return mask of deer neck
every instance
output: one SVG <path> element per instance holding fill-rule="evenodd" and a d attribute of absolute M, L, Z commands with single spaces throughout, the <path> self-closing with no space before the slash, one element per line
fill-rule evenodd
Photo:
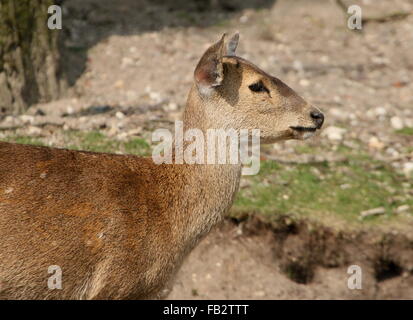
<path fill-rule="evenodd" d="M 238 189 L 241 173 L 241 164 L 184 164 L 182 167 L 187 185 L 183 186 L 184 190 L 182 200 L 187 201 L 186 208 L 191 208 L 189 212 L 185 215 L 186 219 L 182 225 L 186 231 L 186 240 L 193 239 L 195 244 L 197 240 L 209 231 L 212 226 L 222 219 L 232 205 L 235 195 Z M 194 86 L 190 91 L 183 118 L 183 124 L 184 132 L 189 129 L 196 128 L 201 130 L 205 139 L 205 154 L 207 149 L 207 129 L 216 127 L 217 122 L 210 118 L 210 113 L 207 108 L 210 101 L 203 101 Z M 184 150 L 186 146 L 189 143 L 184 143 Z"/>

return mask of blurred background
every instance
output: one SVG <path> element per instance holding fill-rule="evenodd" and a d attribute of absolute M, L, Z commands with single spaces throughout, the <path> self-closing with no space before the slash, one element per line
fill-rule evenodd
<path fill-rule="evenodd" d="M 173 128 L 173 121 L 180 119 L 192 80 L 194 67 L 203 52 L 225 32 L 240 31 L 241 38 L 237 53 L 285 82 L 306 99 L 323 110 L 326 116 L 324 130 L 318 137 L 304 142 L 290 141 L 272 146 L 262 146 L 260 174 L 256 176 L 243 177 L 237 199 L 225 223 L 214 230 L 191 254 L 181 269 L 169 297 L 180 299 L 229 299 L 413 298 L 413 1 L 345 0 L 117 0 L 0 0 L 0 140 L 103 152 L 151 155 L 151 131 L 160 128 Z M 61 5 L 63 14 L 61 31 L 47 29 L 48 7 L 53 4 Z M 347 285 L 349 265 L 359 265 L 363 271 L 363 290 L 350 290 Z M 362 8 L 362 30 L 349 30 L 347 7 L 355 4 Z"/>

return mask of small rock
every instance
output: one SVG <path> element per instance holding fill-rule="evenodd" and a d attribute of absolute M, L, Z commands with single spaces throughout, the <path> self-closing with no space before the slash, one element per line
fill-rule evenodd
<path fill-rule="evenodd" d="M 393 129 L 398 130 L 402 129 L 404 127 L 403 120 L 400 118 L 395 116 L 390 119 L 391 127 L 392 125 Z"/>
<path fill-rule="evenodd" d="M 69 106 L 66 108 L 66 112 L 68 115 L 72 115 L 74 112 L 74 111 L 73 107 Z"/>
<path fill-rule="evenodd" d="M 324 55 L 320 57 L 320 61 L 323 63 L 328 63 L 330 60 L 329 56 Z"/>
<path fill-rule="evenodd" d="M 404 123 L 405 127 L 413 127 L 413 117 L 411 118 L 404 118 Z"/>
<path fill-rule="evenodd" d="M 389 64 L 390 62 L 388 58 L 379 56 L 374 56 L 372 57 L 371 58 L 371 62 L 375 64 L 384 65 Z"/>
<path fill-rule="evenodd" d="M 29 126 L 27 129 L 27 134 L 31 136 L 40 135 L 42 131 L 39 127 L 33 126 Z"/>
<path fill-rule="evenodd" d="M 119 119 L 123 119 L 125 116 L 125 114 L 120 111 L 116 112 L 115 116 Z"/>
<path fill-rule="evenodd" d="M 132 90 L 128 90 L 126 93 L 126 95 L 129 100 L 133 100 L 137 99 L 138 95 L 136 91 Z"/>
<path fill-rule="evenodd" d="M 127 136 L 127 133 L 126 132 L 122 132 L 117 135 L 117 139 L 121 141 L 126 140 Z"/>
<path fill-rule="evenodd" d="M 338 127 L 332 126 L 330 126 L 323 130 L 322 135 L 327 137 L 329 140 L 336 141 L 341 141 L 346 131 L 346 129 Z"/>
<path fill-rule="evenodd" d="M 333 101 L 337 103 L 341 103 L 342 99 L 340 96 L 337 95 L 333 97 Z"/>
<path fill-rule="evenodd" d="M 34 121 L 34 117 L 29 115 L 21 115 L 20 118 L 23 122 L 23 123 L 28 124 L 32 124 Z"/>
<path fill-rule="evenodd" d="M 295 60 L 293 63 L 293 68 L 298 72 L 302 73 L 304 70 L 304 68 L 302 62 L 298 60 Z M 306 80 L 307 82 L 309 81 L 307 80 Z"/>
<path fill-rule="evenodd" d="M 408 176 L 412 174 L 413 172 L 413 162 L 407 162 L 403 164 L 403 171 L 406 176 Z"/>
<path fill-rule="evenodd" d="M 374 136 L 369 139 L 369 143 L 368 144 L 369 148 L 374 149 L 381 150 L 385 147 L 384 143 L 380 141 L 377 137 Z"/>
<path fill-rule="evenodd" d="M 339 120 L 343 121 L 347 120 L 349 116 L 348 117 L 348 112 L 343 111 L 343 109 L 337 108 L 331 108 L 329 111 L 330 115 L 335 118 Z"/>
<path fill-rule="evenodd" d="M 301 79 L 299 82 L 300 85 L 304 87 L 310 86 L 308 85 L 310 84 L 309 80 L 305 79 Z"/>
<path fill-rule="evenodd" d="M 160 93 L 152 91 L 148 93 L 150 94 L 149 95 L 150 99 L 151 99 L 156 103 L 160 103 L 162 101 L 162 97 L 161 97 Z"/>
<path fill-rule="evenodd" d="M 127 132 L 127 136 L 135 136 L 141 133 L 142 131 L 142 127 L 138 127 L 133 129 L 132 129 L 128 131 Z"/>
<path fill-rule="evenodd" d="M 125 68 L 130 66 L 133 65 L 134 62 L 132 58 L 128 57 L 123 57 L 122 60 L 121 64 L 121 68 Z"/>
<path fill-rule="evenodd" d="M 246 15 L 242 15 L 239 20 L 241 24 L 242 23 L 246 23 L 249 19 L 250 18 Z"/>
<path fill-rule="evenodd" d="M 400 154 L 397 150 L 391 147 L 386 149 L 386 153 L 392 156 L 393 157 L 398 157 Z"/>
<path fill-rule="evenodd" d="M 114 85 L 115 88 L 120 89 L 124 87 L 124 82 L 123 80 L 119 80 L 115 82 Z"/>
<path fill-rule="evenodd" d="M 410 206 L 408 205 L 403 205 L 399 206 L 396 210 L 396 213 L 401 213 L 406 211 L 410 209 Z"/>
<path fill-rule="evenodd" d="M 384 116 L 388 113 L 387 112 L 386 108 L 382 107 L 377 107 L 374 111 L 374 113 L 378 116 Z"/>
<path fill-rule="evenodd" d="M 112 126 L 112 128 L 111 126 L 108 132 L 108 136 L 112 137 L 118 135 L 116 134 L 120 131 L 119 130 L 116 126 Z"/>
<path fill-rule="evenodd" d="M 167 111 L 176 111 L 178 109 L 178 105 L 176 103 L 172 102 L 171 101 L 168 105 L 167 104 L 165 108 L 166 110 Z"/>
<path fill-rule="evenodd" d="M 11 123 L 15 121 L 15 117 L 11 116 L 6 116 L 3 122 L 7 123 Z"/>
<path fill-rule="evenodd" d="M 361 217 L 364 218 L 369 216 L 380 215 L 385 213 L 385 208 L 383 207 L 379 207 L 377 208 L 371 209 L 363 211 L 360 214 Z"/>

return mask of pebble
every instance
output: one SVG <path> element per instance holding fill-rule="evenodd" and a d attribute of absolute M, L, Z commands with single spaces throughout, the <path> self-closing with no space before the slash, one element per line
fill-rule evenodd
<path fill-rule="evenodd" d="M 70 115 L 74 113 L 74 111 L 73 107 L 69 106 L 66 108 L 66 113 Z"/>
<path fill-rule="evenodd" d="M 406 176 L 408 176 L 412 174 L 413 174 L 413 162 L 407 162 L 403 164 L 403 171 Z"/>
<path fill-rule="evenodd" d="M 410 206 L 408 205 L 403 205 L 399 206 L 396 210 L 396 213 L 401 213 L 406 211 L 410 209 Z"/>
<path fill-rule="evenodd" d="M 125 68 L 130 66 L 134 64 L 134 62 L 132 58 L 128 57 L 123 57 L 122 60 L 121 64 L 121 68 Z"/>
<path fill-rule="evenodd" d="M 141 133 L 142 131 L 142 127 L 138 127 L 127 131 L 127 135 L 130 136 L 135 136 Z"/>
<path fill-rule="evenodd" d="M 6 116 L 3 122 L 6 123 L 10 123 L 15 122 L 15 120 L 16 118 L 12 116 Z"/>
<path fill-rule="evenodd" d="M 125 116 L 125 114 L 120 111 L 116 112 L 115 116 L 119 119 L 123 119 Z"/>
<path fill-rule="evenodd" d="M 382 107 L 377 107 L 374 111 L 374 113 L 378 116 L 384 116 L 388 113 L 387 112 L 386 108 Z"/>
<path fill-rule="evenodd" d="M 305 87 L 309 86 L 310 82 L 309 80 L 305 79 L 301 79 L 299 82 L 300 85 L 304 87 Z"/>
<path fill-rule="evenodd" d="M 328 63 L 330 60 L 329 56 L 324 55 L 320 57 L 320 62 L 324 63 Z"/>
<path fill-rule="evenodd" d="M 346 129 L 338 127 L 332 126 L 330 126 L 323 130 L 322 135 L 327 137 L 329 140 L 336 141 L 341 141 L 346 131 Z"/>
<path fill-rule="evenodd" d="M 21 115 L 20 118 L 23 122 L 23 123 L 28 124 L 32 124 L 34 121 L 34 117 L 30 115 Z"/>
<path fill-rule="evenodd" d="M 149 95 L 150 99 L 151 99 L 156 103 L 160 103 L 162 101 L 162 97 L 161 97 L 160 93 L 152 91 L 148 93 L 150 94 Z"/>
<path fill-rule="evenodd" d="M 34 126 L 29 126 L 27 129 L 27 134 L 31 136 L 38 135 L 40 135 L 42 131 L 41 128 Z"/>
<path fill-rule="evenodd" d="M 116 126 L 112 126 L 108 131 L 108 136 L 112 137 L 117 135 L 119 131 L 119 130 Z"/>
<path fill-rule="evenodd" d="M 242 23 L 246 23 L 249 19 L 250 18 L 246 15 L 242 15 L 239 20 L 241 24 Z"/>
<path fill-rule="evenodd" d="M 369 143 L 368 144 L 369 148 L 378 150 L 382 150 L 385 146 L 385 144 L 378 139 L 378 138 L 374 136 L 369 139 Z"/>
<path fill-rule="evenodd" d="M 114 85 L 115 88 L 120 89 L 124 87 L 124 82 L 123 80 L 119 80 L 115 82 Z"/>
<path fill-rule="evenodd" d="M 391 127 L 392 125 L 393 129 L 398 130 L 402 129 L 404 127 L 403 120 L 400 118 L 396 116 L 395 116 L 390 119 Z"/>
<path fill-rule="evenodd" d="M 348 112 L 343 111 L 343 109 L 337 108 L 331 108 L 329 111 L 330 115 L 335 118 L 341 121 L 343 121 L 347 120 L 349 116 L 348 117 Z"/>
<path fill-rule="evenodd" d="M 293 67 L 296 71 L 300 73 L 304 72 L 304 68 L 302 62 L 298 60 L 295 60 L 293 63 Z"/>
<path fill-rule="evenodd" d="M 360 215 L 362 218 L 374 215 L 380 215 L 385 213 L 385 208 L 383 207 L 379 207 L 377 208 L 366 210 L 361 212 Z"/>
<path fill-rule="evenodd" d="M 176 103 L 172 102 L 171 102 L 165 106 L 166 111 L 176 111 L 178 109 L 178 105 Z"/>
<path fill-rule="evenodd" d="M 400 154 L 397 150 L 391 147 L 386 149 L 386 153 L 392 156 L 393 157 L 398 157 Z"/>

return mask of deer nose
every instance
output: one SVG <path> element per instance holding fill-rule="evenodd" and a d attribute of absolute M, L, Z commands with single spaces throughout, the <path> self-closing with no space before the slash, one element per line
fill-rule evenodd
<path fill-rule="evenodd" d="M 316 125 L 317 129 L 320 129 L 322 127 L 324 120 L 324 115 L 319 111 L 312 111 L 310 114 L 311 118 L 312 118 Z"/>

